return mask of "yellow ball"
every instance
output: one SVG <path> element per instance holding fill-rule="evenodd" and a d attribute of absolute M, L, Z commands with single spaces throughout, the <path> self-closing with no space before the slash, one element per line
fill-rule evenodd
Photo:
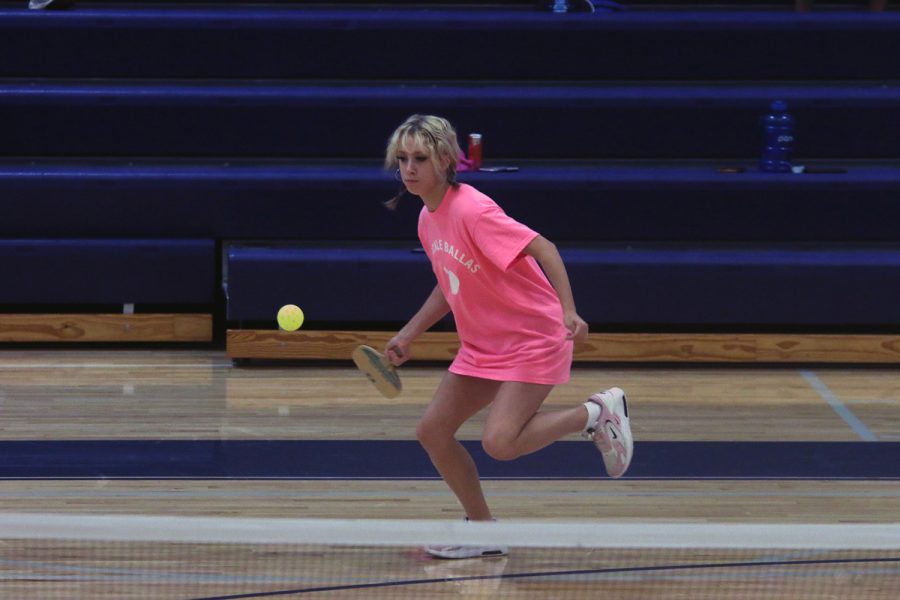
<path fill-rule="evenodd" d="M 298 329 L 302 326 L 304 319 L 304 313 L 297 305 L 289 304 L 281 307 L 278 312 L 277 317 L 277 321 L 280 328 L 286 331 L 294 331 Z"/>

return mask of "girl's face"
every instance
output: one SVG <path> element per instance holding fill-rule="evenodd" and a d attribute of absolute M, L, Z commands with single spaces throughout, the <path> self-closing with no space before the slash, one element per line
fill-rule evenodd
<path fill-rule="evenodd" d="M 409 192 L 421 197 L 432 197 L 441 192 L 442 186 L 446 184 L 446 178 L 438 173 L 439 165 L 434 161 L 430 151 L 411 137 L 406 137 L 398 147 L 397 156 L 401 179 Z"/>

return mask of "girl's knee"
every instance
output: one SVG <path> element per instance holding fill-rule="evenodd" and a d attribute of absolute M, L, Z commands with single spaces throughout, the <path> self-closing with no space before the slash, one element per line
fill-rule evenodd
<path fill-rule="evenodd" d="M 435 423 L 426 420 L 422 420 L 417 424 L 416 431 L 416 437 L 419 442 L 427 451 L 438 450 L 454 440 L 454 434 L 445 430 Z"/>
<path fill-rule="evenodd" d="M 520 453 L 514 441 L 504 436 L 496 435 L 485 435 L 482 441 L 482 447 L 487 454 L 496 460 L 507 461 L 515 459 L 519 457 Z"/>

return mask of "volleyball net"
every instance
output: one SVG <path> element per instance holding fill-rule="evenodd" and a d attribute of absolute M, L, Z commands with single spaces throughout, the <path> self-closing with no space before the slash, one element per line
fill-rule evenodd
<path fill-rule="evenodd" d="M 900 524 L 808 524 L 613 522 L 517 522 L 476 523 L 412 520 L 257 519 L 204 517 L 0 513 L 0 598 L 180 599 L 283 598 L 494 598 L 557 599 L 607 598 L 626 599 L 667 598 L 713 599 L 895 599 L 900 589 Z M 449 560 L 433 558 L 422 549 L 427 545 L 504 546 L 510 550 L 506 556 Z"/>

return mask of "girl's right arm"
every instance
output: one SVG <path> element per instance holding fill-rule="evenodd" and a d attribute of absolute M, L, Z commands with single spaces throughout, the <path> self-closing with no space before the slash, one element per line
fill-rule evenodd
<path fill-rule="evenodd" d="M 393 365 L 398 366 L 408 360 L 410 354 L 409 347 L 412 341 L 444 317 L 450 312 L 450 307 L 443 294 L 439 285 L 436 285 L 429 296 L 417 312 L 400 331 L 386 345 L 385 354 Z"/>

